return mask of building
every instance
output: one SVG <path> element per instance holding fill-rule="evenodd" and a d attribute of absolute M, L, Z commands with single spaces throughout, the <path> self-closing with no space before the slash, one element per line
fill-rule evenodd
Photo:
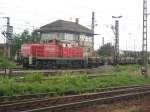
<path fill-rule="evenodd" d="M 42 26 L 38 31 L 40 32 L 41 36 L 41 42 L 43 43 L 47 43 L 49 40 L 54 39 L 60 40 L 62 42 L 69 44 L 71 46 L 79 46 L 84 47 L 84 51 L 85 55 L 92 55 L 92 30 L 87 28 L 83 26 L 78 23 L 79 22 L 77 18 L 75 22 L 66 21 L 62 20 L 58 20 L 46 25 Z"/>

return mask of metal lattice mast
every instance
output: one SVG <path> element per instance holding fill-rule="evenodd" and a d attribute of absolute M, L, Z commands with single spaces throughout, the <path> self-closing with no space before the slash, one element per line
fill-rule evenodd
<path fill-rule="evenodd" d="M 147 58 L 148 60 L 147 51 L 147 0 L 143 0 L 143 38 L 142 51 L 143 65 L 143 66 L 145 70 L 145 74 L 147 77 Z"/>
<path fill-rule="evenodd" d="M 119 54 L 119 22 L 120 21 L 116 20 L 115 25 L 115 34 L 116 32 L 115 37 L 115 64 L 118 64 Z"/>
<path fill-rule="evenodd" d="M 92 22 L 91 26 L 92 34 L 92 56 L 94 52 L 94 34 L 95 22 L 95 12 L 92 12 Z"/>
<path fill-rule="evenodd" d="M 114 53 L 114 64 L 117 65 L 118 64 L 119 56 L 119 18 L 123 17 L 121 16 L 119 16 L 115 17 L 117 16 L 113 16 L 111 17 L 116 19 L 115 22 L 115 31 L 114 32 L 115 36 L 115 40 Z M 113 30 L 113 27 L 112 28 Z"/>

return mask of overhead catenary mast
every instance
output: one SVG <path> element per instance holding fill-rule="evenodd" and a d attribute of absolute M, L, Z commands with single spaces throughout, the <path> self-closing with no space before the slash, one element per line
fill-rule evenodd
<path fill-rule="evenodd" d="M 4 50 L 5 54 L 4 52 L 5 56 L 7 56 L 9 59 L 11 56 L 11 38 L 12 40 L 11 36 L 12 38 L 13 26 L 10 26 L 10 18 L 8 17 L 0 17 L 6 19 L 7 21 L 7 26 L 6 24 L 7 28 L 6 31 L 4 31 L 1 33 L 5 36 L 6 40 L 6 44 L 4 46 Z"/>
<path fill-rule="evenodd" d="M 92 34 L 92 56 L 94 52 L 94 34 L 95 22 L 95 12 L 93 10 L 92 15 L 92 22 L 91 26 Z"/>
<path fill-rule="evenodd" d="M 7 21 L 7 25 L 6 38 L 6 43 L 7 51 L 7 55 L 10 59 L 10 44 L 11 44 L 9 31 L 10 29 L 10 18 L 8 17 L 6 17 Z"/>
<path fill-rule="evenodd" d="M 116 19 L 115 22 L 115 28 L 114 32 L 115 36 L 115 40 L 114 53 L 114 65 L 117 65 L 118 64 L 119 56 L 119 18 L 122 18 L 122 16 L 119 16 L 115 17 L 117 16 L 113 16 L 111 17 Z M 114 29 L 113 25 L 112 28 L 113 29 Z"/>
<path fill-rule="evenodd" d="M 102 46 L 104 46 L 104 43 L 105 41 L 103 36 L 102 41 Z"/>
<path fill-rule="evenodd" d="M 142 51 L 142 57 L 143 61 L 142 70 L 142 74 L 147 77 L 148 73 L 147 75 L 147 65 L 148 61 L 147 50 L 147 0 L 143 0 L 143 36 Z"/>

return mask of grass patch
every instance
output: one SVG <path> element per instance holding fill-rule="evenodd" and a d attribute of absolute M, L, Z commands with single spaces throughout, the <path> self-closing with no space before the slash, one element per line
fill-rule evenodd
<path fill-rule="evenodd" d="M 106 75 L 101 76 L 94 78 L 89 78 L 85 75 L 81 74 L 73 74 L 67 73 L 62 76 L 49 77 L 48 76 L 49 80 L 43 80 L 44 76 L 42 74 L 36 73 L 29 74 L 24 77 L 24 82 L 16 82 L 15 79 L 11 79 L 7 77 L 0 77 L 0 96 L 8 96 L 17 95 L 32 94 L 48 92 L 56 92 L 57 94 L 70 93 L 78 93 L 83 92 L 83 91 L 92 89 L 110 87 L 119 86 L 138 85 L 150 84 L 150 78 L 146 78 L 140 75 L 139 76 L 138 70 L 139 72 L 139 66 L 135 65 L 133 66 L 117 66 L 114 71 L 114 72 L 105 73 Z M 107 75 L 110 74 L 109 76 Z"/>
<path fill-rule="evenodd" d="M 29 82 L 42 82 L 42 81 L 44 77 L 44 75 L 40 73 L 30 73 L 24 76 L 24 81 Z"/>

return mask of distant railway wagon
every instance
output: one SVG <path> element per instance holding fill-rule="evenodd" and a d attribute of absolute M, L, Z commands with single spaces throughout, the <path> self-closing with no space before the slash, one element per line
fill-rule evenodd
<path fill-rule="evenodd" d="M 93 67 L 93 66 L 96 67 L 104 63 L 98 58 L 90 57 L 83 56 L 83 48 L 78 46 L 72 46 L 68 44 L 64 43 L 62 43 L 54 39 L 52 40 L 50 40 L 49 43 L 45 44 L 23 44 L 21 47 L 21 54 L 23 66 L 29 68 L 27 67 L 42 68 L 76 68 Z"/>
<path fill-rule="evenodd" d="M 119 57 L 116 63 L 115 64 L 115 62 L 114 58 L 110 57 L 108 58 L 107 58 L 103 61 L 109 65 L 116 65 L 117 62 L 117 64 L 122 65 L 126 65 L 133 64 L 137 64 L 141 65 L 143 62 L 144 61 L 140 58 L 126 57 Z M 150 60 L 148 60 L 149 65 L 150 64 Z"/>

